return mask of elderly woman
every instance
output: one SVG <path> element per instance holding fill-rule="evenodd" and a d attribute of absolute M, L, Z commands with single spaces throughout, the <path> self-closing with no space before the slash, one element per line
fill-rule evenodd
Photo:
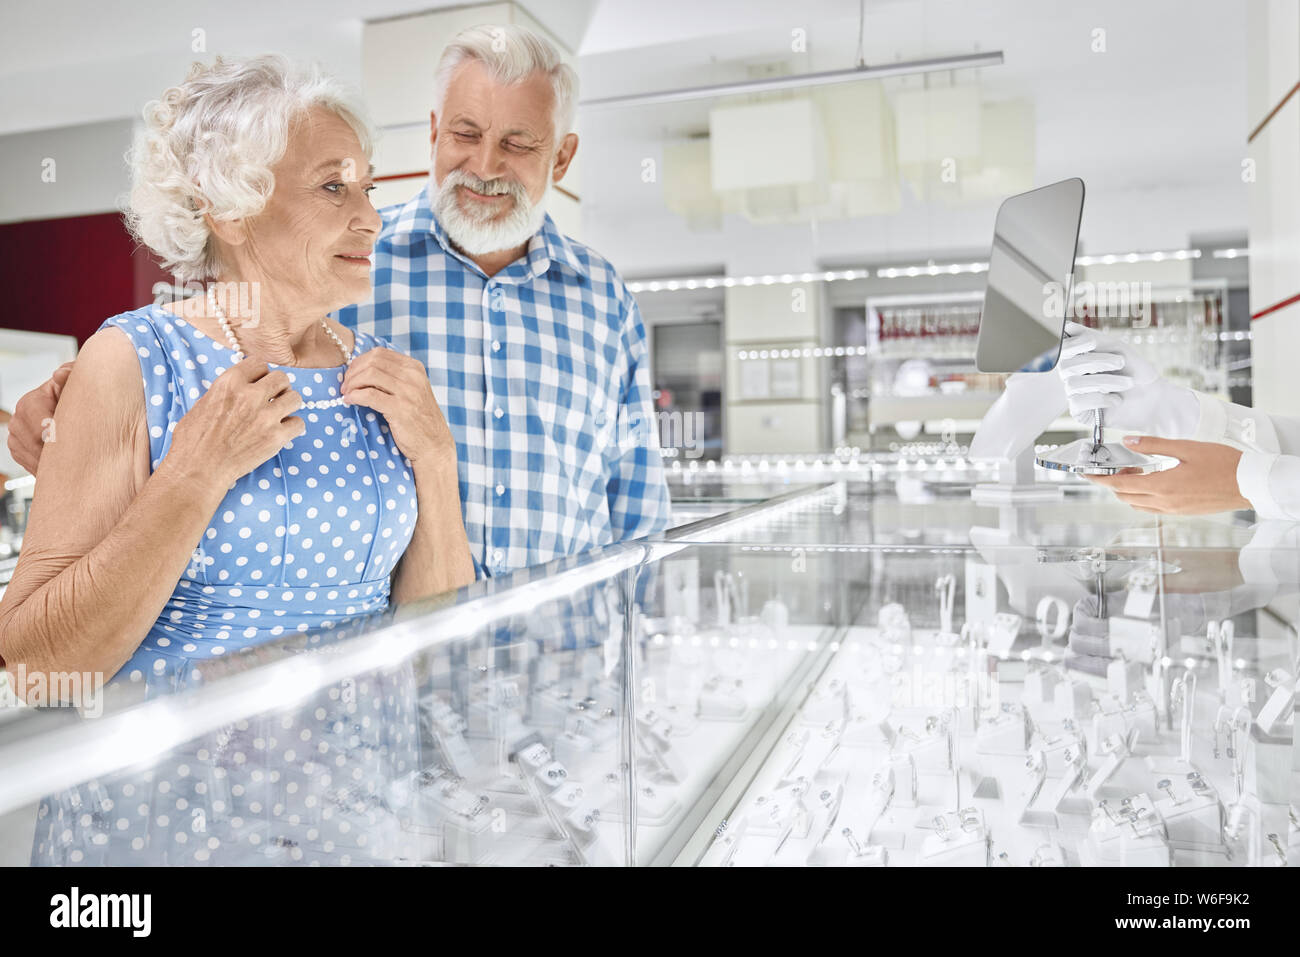
<path fill-rule="evenodd" d="M 155 688 L 174 688 L 202 675 L 200 663 L 290 633 L 335 628 L 404 602 L 467 584 L 474 576 L 459 503 L 455 446 L 422 364 L 371 335 L 352 332 L 325 317 L 332 309 L 370 297 L 370 253 L 382 221 L 369 201 L 371 139 L 361 116 L 331 79 L 269 56 L 194 67 L 186 80 L 145 109 L 146 129 L 133 154 L 134 182 L 127 219 L 134 234 L 186 283 L 203 282 L 206 293 L 178 303 L 146 306 L 108 319 L 86 343 L 64 387 L 44 453 L 20 560 L 0 606 L 0 654 L 10 671 L 100 673 Z M 111 836 L 115 846 L 142 849 L 158 814 L 124 812 L 132 786 L 108 801 L 119 809 L 75 834 L 50 820 L 92 818 L 77 809 L 96 804 L 103 785 L 93 782 L 89 793 L 43 804 L 49 838 L 38 827 L 38 860 L 77 863 Z M 187 853 L 188 822 L 170 848 Z"/>
<path fill-rule="evenodd" d="M 472 581 L 473 571 L 458 500 L 455 446 L 421 363 L 367 334 L 355 335 L 325 315 L 370 295 L 370 252 L 382 222 L 370 202 L 370 136 L 361 118 L 332 81 L 273 57 L 195 66 L 186 80 L 145 109 L 147 128 L 134 153 L 134 181 L 128 218 L 134 234 L 183 280 L 207 282 L 207 295 L 166 305 L 151 305 L 108 319 L 84 346 L 63 391 L 47 444 L 19 564 L 0 605 L 0 654 L 11 671 L 124 673 L 132 680 L 184 680 L 188 662 L 228 653 L 288 632 L 328 627 Z"/>

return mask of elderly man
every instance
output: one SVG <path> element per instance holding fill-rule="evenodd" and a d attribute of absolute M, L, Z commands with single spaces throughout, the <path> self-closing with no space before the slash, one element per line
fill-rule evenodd
<path fill-rule="evenodd" d="M 340 309 L 335 318 L 348 327 L 377 335 L 423 361 L 458 447 L 460 496 L 472 555 L 481 578 L 615 541 L 637 538 L 666 528 L 670 504 L 657 443 L 649 386 L 645 330 L 635 302 L 613 267 L 597 253 L 562 235 L 544 209 L 549 190 L 565 175 L 579 143 L 572 129 L 578 80 L 548 41 L 518 26 L 477 26 L 460 33 L 444 51 L 437 72 L 431 121 L 432 173 L 430 183 L 407 203 L 382 210 L 383 226 L 373 253 L 373 301 Z M 16 460 L 34 473 L 41 452 L 41 424 L 52 414 L 67 368 L 19 401 L 8 444 Z"/>

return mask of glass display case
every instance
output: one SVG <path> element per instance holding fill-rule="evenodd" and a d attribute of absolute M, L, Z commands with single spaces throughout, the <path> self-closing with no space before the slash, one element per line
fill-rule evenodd
<path fill-rule="evenodd" d="M 352 630 L 298 636 L 204 665 L 186 692 L 152 697 L 142 684 L 114 681 L 92 708 L 9 708 L 0 728 L 0 821 L 25 821 L 33 863 L 212 865 L 360 864 L 822 866 L 1279 865 L 1300 863 L 1299 768 L 1294 730 L 1300 537 L 1297 527 L 1144 517 L 1086 488 L 1039 509 L 984 508 L 957 496 L 934 496 L 897 474 L 802 487 L 644 542 L 622 544 L 470 587 L 454 597 L 401 607 Z"/>

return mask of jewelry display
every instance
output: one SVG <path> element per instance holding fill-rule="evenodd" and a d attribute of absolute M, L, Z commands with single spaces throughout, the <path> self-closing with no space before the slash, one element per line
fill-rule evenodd
<path fill-rule="evenodd" d="M 742 839 L 748 826 L 748 817 L 742 817 L 734 827 L 729 828 L 720 839 L 722 843 L 727 849 L 725 854 L 719 864 L 724 867 L 732 866 L 736 851 L 740 848 Z"/>
<path fill-rule="evenodd" d="M 988 654 L 996 658 L 1005 658 L 1011 655 L 1013 647 L 1021 629 L 1023 620 L 1019 615 L 1008 613 L 999 613 L 993 617 L 988 629 L 988 636 L 986 647 Z"/>
<path fill-rule="evenodd" d="M 954 575 L 948 574 L 939 577 L 935 584 L 935 589 L 939 604 L 939 636 L 954 635 L 953 619 L 956 579 Z"/>
<path fill-rule="evenodd" d="M 1025 783 L 1021 786 L 1019 800 L 1019 812 L 1016 817 L 1019 823 L 1037 826 L 1054 826 L 1056 817 L 1052 814 L 1050 822 L 1045 825 L 1038 823 L 1044 819 L 1040 817 L 1030 818 L 1031 809 L 1040 794 L 1047 779 L 1047 760 L 1044 751 L 1038 750 L 1030 753 L 1025 762 Z"/>
<path fill-rule="evenodd" d="M 1194 788 L 1186 779 L 1182 782 L 1167 778 L 1157 782 L 1157 788 L 1166 795 L 1156 801 L 1155 809 L 1164 825 L 1170 844 L 1194 848 L 1212 848 L 1217 850 L 1223 844 L 1224 824 L 1224 811 L 1217 797 L 1207 790 Z"/>
<path fill-rule="evenodd" d="M 1029 867 L 1065 867 L 1064 853 L 1058 844 L 1050 843 L 1038 846 L 1029 860 Z"/>
<path fill-rule="evenodd" d="M 1119 864 L 1123 866 L 1169 866 L 1170 849 L 1165 836 L 1163 821 L 1156 812 L 1149 796 L 1145 792 L 1123 798 L 1117 806 L 1104 799 L 1099 802 L 1093 814 L 1088 841 L 1084 848 L 1098 865 Z"/>
<path fill-rule="evenodd" d="M 1280 842 L 1279 835 L 1275 832 L 1270 832 L 1267 837 L 1280 862 L 1280 866 L 1285 866 L 1287 862 L 1287 852 Z"/>
<path fill-rule="evenodd" d="M 1226 620 L 1221 622 L 1210 621 L 1207 626 L 1207 636 L 1217 662 L 1219 695 L 1225 702 L 1232 683 L 1233 671 L 1232 654 L 1235 635 L 1235 627 L 1232 621 Z"/>
<path fill-rule="evenodd" d="M 900 807 L 915 807 L 917 803 L 919 778 L 914 758 L 910 753 L 891 758 L 888 769 L 889 775 L 893 785 L 892 796 L 892 803 Z"/>
<path fill-rule="evenodd" d="M 1097 769 L 1085 784 L 1085 792 L 1090 800 L 1096 801 L 1103 786 L 1107 785 L 1114 776 L 1123 766 L 1134 750 L 1139 732 L 1135 729 L 1125 734 L 1114 734 L 1106 737 L 1095 750 L 1099 752 L 1101 760 Z"/>
<path fill-rule="evenodd" d="M 847 827 L 842 829 L 841 834 L 849 845 L 851 852 L 854 856 L 861 856 L 865 853 L 865 849 L 855 837 L 851 829 Z"/>
<path fill-rule="evenodd" d="M 783 630 L 789 626 L 789 612 L 787 606 L 778 599 L 770 599 L 764 603 L 759 616 L 762 623 L 774 631 Z"/>
<path fill-rule="evenodd" d="M 877 618 L 879 630 L 889 651 L 882 662 L 882 666 L 887 673 L 895 673 L 902 668 L 904 651 L 912 646 L 912 627 L 908 616 L 903 606 L 895 603 L 885 605 L 879 610 Z"/>
<path fill-rule="evenodd" d="M 989 837 L 985 825 L 983 812 L 975 807 L 968 807 L 956 812 L 949 812 L 935 817 L 932 822 L 934 833 L 923 839 L 919 863 L 924 866 L 989 866 Z"/>
<path fill-rule="evenodd" d="M 1157 578 L 1152 568 L 1137 568 L 1126 577 L 1126 596 L 1122 616 L 1131 619 L 1147 619 L 1153 608 L 1157 591 Z"/>
<path fill-rule="evenodd" d="M 1297 683 L 1295 676 L 1281 668 L 1267 672 L 1263 677 L 1264 684 L 1274 690 L 1260 711 L 1255 721 L 1264 734 L 1279 734 L 1281 726 L 1294 718 Z"/>
<path fill-rule="evenodd" d="M 1054 703 L 1055 689 L 1063 680 L 1063 676 L 1058 668 L 1040 668 L 1030 672 L 1025 679 L 1022 700 L 1027 703 L 1038 705 Z"/>
<path fill-rule="evenodd" d="M 922 732 L 918 732 L 907 726 L 898 727 L 897 746 L 911 758 L 917 770 L 927 772 L 946 772 L 951 770 L 953 762 L 953 743 L 948 723 L 938 716 L 927 716 Z"/>
<path fill-rule="evenodd" d="M 1095 606 L 1077 614 L 1067 600 L 1039 589 L 1028 605 L 1039 641 L 1025 651 L 1015 648 L 1024 620 L 1015 610 L 994 610 L 957 628 L 955 575 L 945 571 L 921 581 L 905 600 L 879 605 L 872 625 L 842 647 L 804 695 L 764 773 L 769 783 L 750 807 L 744 847 L 720 845 L 717 857 L 733 864 L 857 865 L 882 858 L 923 865 L 1008 863 L 1018 855 L 1009 841 L 992 853 L 988 832 L 974 813 L 1005 805 L 1011 828 L 1088 834 L 1078 845 L 1077 863 L 1164 865 L 1177 860 L 1221 861 L 1229 854 L 1217 790 L 1189 759 L 1210 756 L 1211 727 L 1198 738 L 1195 721 L 1226 675 L 1235 696 L 1249 675 L 1235 658 L 1232 631 L 1215 626 L 1216 660 L 1229 656 L 1228 668 L 1197 672 L 1185 659 L 1164 660 L 1159 575 L 1175 570 L 1173 564 L 1129 560 L 1121 550 L 1086 566 L 1097 597 L 1121 594 L 1124 614 L 1090 625 Z M 1215 720 L 1214 749 L 1273 761 L 1271 753 L 1246 740 L 1245 713 L 1227 709 Z M 1073 839 L 1025 846 L 1032 866 L 1063 866 L 1076 861 Z M 937 675 L 970 682 L 971 696 L 924 697 L 915 690 Z M 938 602 L 936 630 L 914 630 L 909 613 L 929 595 Z M 1173 735 L 1162 732 L 1155 696 L 1173 665 L 1175 672 L 1165 699 L 1171 702 Z M 1236 793 L 1239 767 L 1215 768 L 1215 783 L 1225 794 Z M 738 607 L 740 588 L 721 578 L 721 591 L 732 608 Z M 862 797 L 863 768 L 879 767 Z M 1127 575 L 1128 594 L 1116 592 L 1113 576 Z M 1063 656 L 1051 654 L 1068 634 L 1071 646 Z"/>
<path fill-rule="evenodd" d="M 1037 629 L 1044 647 L 1051 648 L 1054 642 L 1064 637 L 1069 629 L 1070 621 L 1070 607 L 1064 600 L 1051 596 L 1045 596 L 1038 603 L 1035 614 Z"/>
<path fill-rule="evenodd" d="M 1140 662 L 1129 661 L 1121 655 L 1116 657 L 1109 665 L 1106 672 L 1108 692 L 1125 706 L 1133 702 L 1137 695 L 1144 692 L 1146 670 Z"/>
<path fill-rule="evenodd" d="M 1088 768 L 1087 751 L 1083 740 L 1076 736 L 1071 744 L 1066 747 L 1061 754 L 1063 765 L 1060 778 L 1042 803 L 1054 814 L 1075 810 L 1078 802 L 1071 799 L 1070 795 L 1080 788 Z"/>
<path fill-rule="evenodd" d="M 980 754 L 1020 755 L 1025 753 L 1028 748 L 1032 726 L 1027 713 L 1022 706 L 1004 703 L 996 714 L 983 718 L 976 736 L 975 751 Z"/>
<path fill-rule="evenodd" d="M 735 721 L 743 720 L 747 707 L 745 699 L 743 680 L 734 678 L 730 679 L 716 675 L 705 682 L 698 699 L 698 716 L 702 719 Z"/>
<path fill-rule="evenodd" d="M 1240 799 L 1228 809 L 1224 826 L 1224 836 L 1235 843 L 1245 837 L 1246 851 L 1246 867 L 1260 867 L 1262 836 L 1258 801 L 1252 798 Z"/>
<path fill-rule="evenodd" d="M 1251 714 L 1247 708 L 1241 707 L 1231 710 L 1225 705 L 1220 708 L 1213 725 L 1213 755 L 1215 759 L 1221 758 L 1220 740 L 1222 735 L 1226 744 L 1226 756 L 1232 763 L 1236 800 L 1240 800 L 1244 790 L 1245 766 L 1245 736 L 1249 731 L 1251 723 Z"/>
<path fill-rule="evenodd" d="M 1115 616 L 1107 620 L 1107 633 L 1104 650 L 1099 653 L 1109 657 L 1122 657 L 1148 666 L 1159 660 L 1161 643 L 1163 633 L 1158 624 L 1150 621 L 1133 618 Z"/>
<path fill-rule="evenodd" d="M 832 543 L 796 556 L 784 533 L 732 544 L 665 543 L 671 562 L 650 558 L 556 626 L 531 613 L 489 637 L 437 645 L 418 662 L 418 759 L 381 788 L 348 779 L 313 792 L 317 817 L 348 824 L 352 838 L 395 843 L 403 862 L 777 866 L 927 866 L 1270 865 L 1300 854 L 1293 808 L 1295 635 L 1240 609 L 1240 596 L 1191 596 L 1183 607 L 1147 555 L 1159 537 L 1184 535 L 1182 526 L 1108 529 L 1096 562 L 1080 565 L 1077 544 L 1098 529 L 1052 515 L 1045 534 L 1072 544 L 1041 548 L 1074 556 L 1066 563 L 1024 561 L 1025 524 L 974 559 L 962 538 L 943 528 L 887 529 L 890 543 L 864 550 Z M 337 755 L 373 768 L 397 763 L 356 711 L 337 699 L 326 704 L 308 742 L 295 728 L 268 734 L 236 727 L 190 770 L 226 806 L 242 809 L 250 798 L 232 792 L 234 755 L 299 749 L 331 775 Z M 278 863 L 317 849 L 305 834 L 264 813 L 246 825 Z M 112 827 L 115 819 L 83 791 L 75 815 Z M 229 821 L 206 812 L 195 826 L 217 834 Z M 1235 528 L 1186 539 L 1212 548 Z M 1121 616 L 1096 617 L 1102 594 Z M 956 606 L 962 564 L 965 620 Z M 1245 704 L 1260 680 L 1262 707 Z"/>
<path fill-rule="evenodd" d="M 1171 688 L 1171 710 L 1181 707 L 1180 730 L 1180 760 L 1187 765 L 1191 763 L 1192 740 L 1197 679 L 1195 673 L 1188 672 L 1173 681 Z"/>

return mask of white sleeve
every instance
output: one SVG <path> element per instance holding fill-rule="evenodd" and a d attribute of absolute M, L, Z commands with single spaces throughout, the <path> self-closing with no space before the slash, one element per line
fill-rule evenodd
<path fill-rule="evenodd" d="M 1291 456 L 1300 454 L 1300 418 L 1270 415 L 1261 411 L 1221 400 L 1198 392 L 1196 396 L 1200 406 L 1200 418 L 1193 440 L 1226 444 L 1239 448 Z"/>
<path fill-rule="evenodd" d="M 1250 502 L 1258 518 L 1262 520 L 1300 521 L 1300 456 L 1263 452 L 1249 449 L 1243 452 L 1237 468 L 1237 481 L 1240 494 Z"/>
<path fill-rule="evenodd" d="M 1236 471 L 1239 491 L 1249 501 L 1260 519 L 1293 521 L 1300 520 L 1300 419 L 1270 415 L 1260 411 L 1196 393 L 1202 411 L 1194 440 L 1226 444 L 1244 451 Z"/>

